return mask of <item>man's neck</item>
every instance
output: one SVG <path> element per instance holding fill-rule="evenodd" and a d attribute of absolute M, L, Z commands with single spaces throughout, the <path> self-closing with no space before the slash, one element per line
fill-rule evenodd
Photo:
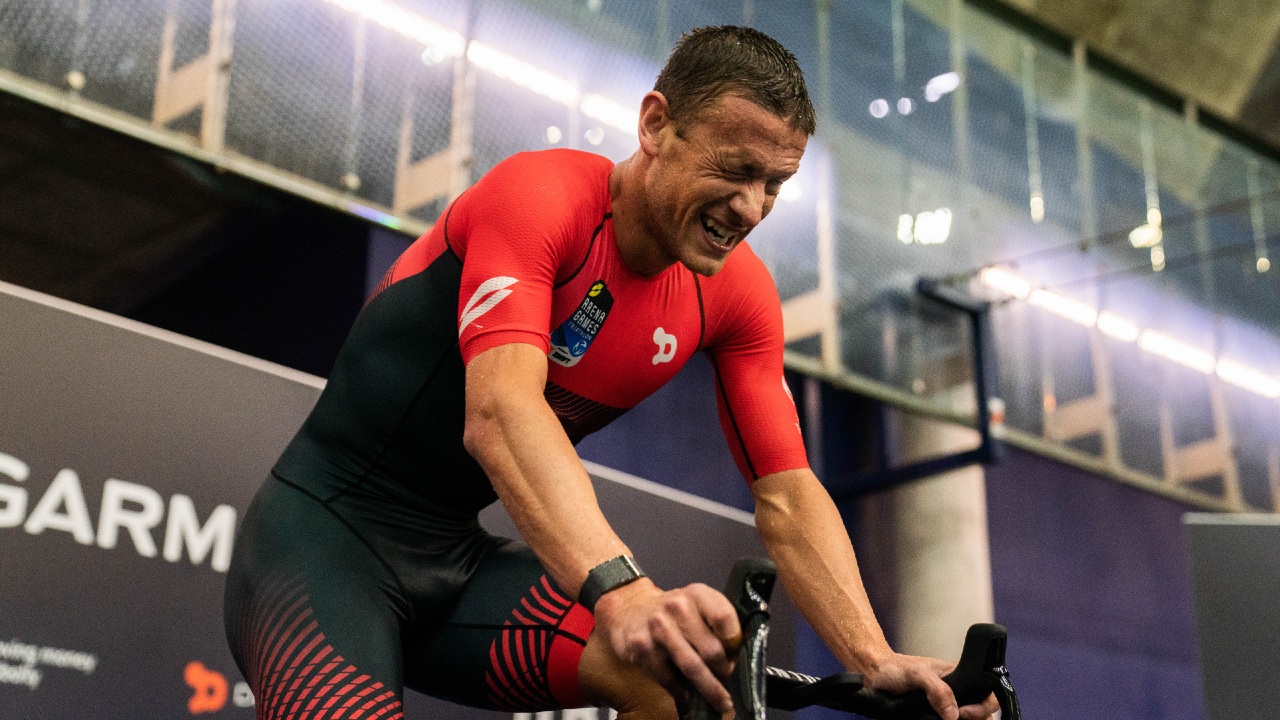
<path fill-rule="evenodd" d="M 662 249 L 648 224 L 649 212 L 646 185 L 646 169 L 648 157 L 638 150 L 633 156 L 615 165 L 609 179 L 615 240 L 622 261 L 630 269 L 639 274 L 652 277 L 658 275 L 673 263 Z"/>

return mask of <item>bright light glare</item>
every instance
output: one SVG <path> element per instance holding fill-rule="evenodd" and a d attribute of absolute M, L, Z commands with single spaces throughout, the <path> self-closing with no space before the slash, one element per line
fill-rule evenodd
<path fill-rule="evenodd" d="M 604 129 L 597 127 L 595 127 L 587 130 L 584 134 L 585 139 L 593 146 L 599 146 L 603 141 L 605 136 Z"/>
<path fill-rule="evenodd" d="M 1036 289 L 1029 295 L 1028 302 L 1070 321 L 1085 327 L 1092 327 L 1097 319 L 1097 311 L 1092 307 L 1080 301 L 1042 289 Z"/>
<path fill-rule="evenodd" d="M 462 35 L 382 0 L 325 0 L 330 4 L 364 17 L 387 29 L 414 40 L 426 46 L 421 56 L 424 64 L 432 65 L 464 54 L 474 66 L 542 96 L 572 108 L 576 107 L 585 115 L 605 125 L 629 133 L 635 132 L 638 125 L 638 113 L 615 101 L 598 94 L 580 92 L 575 82 L 546 71 L 488 45 L 475 41 L 466 46 Z"/>
<path fill-rule="evenodd" d="M 779 192 L 778 198 L 784 202 L 792 203 L 800 200 L 803 196 L 803 190 L 799 183 L 793 178 L 783 183 Z"/>
<path fill-rule="evenodd" d="M 909 214 L 902 214 L 899 218 L 897 232 L 897 238 L 904 244 L 908 244 L 912 243 L 914 239 L 913 232 L 914 217 Z"/>
<path fill-rule="evenodd" d="M 934 211 L 927 211 L 919 213 L 915 218 L 913 234 L 916 242 L 923 245 L 942 244 L 948 239 L 952 221 L 952 212 L 947 208 L 940 208 Z"/>
<path fill-rule="evenodd" d="M 437 61 L 462 55 L 464 47 L 463 35 L 382 0 L 325 0 L 331 4 L 359 15 L 387 29 L 415 40 L 432 50 L 432 57 L 440 57 Z"/>
<path fill-rule="evenodd" d="M 1030 295 L 1032 288 L 1030 283 L 1006 268 L 998 267 L 988 267 L 979 272 L 979 280 L 986 286 L 1018 299 L 1025 299 Z"/>
<path fill-rule="evenodd" d="M 1129 235 L 1129 241 L 1134 248 L 1142 248 L 1153 247 L 1162 241 L 1162 230 L 1159 224 L 1143 224 L 1131 231 Z"/>
<path fill-rule="evenodd" d="M 447 49 L 437 45 L 431 45 L 423 50 L 420 57 L 424 65 L 429 66 L 433 66 L 443 62 L 451 57 L 448 53 Z"/>
<path fill-rule="evenodd" d="M 551 125 L 553 126 L 548 126 L 544 134 L 544 138 L 548 144 L 555 145 L 559 143 L 563 137 L 563 131 L 557 126 Z"/>
<path fill-rule="evenodd" d="M 1030 209 L 1031 217 L 1034 223 L 1039 223 L 1043 221 L 1044 217 L 1044 202 L 1043 197 L 1039 194 L 1033 194 L 1030 198 Z"/>
<path fill-rule="evenodd" d="M 889 105 L 886 99 L 875 99 L 869 106 L 869 113 L 874 117 L 878 119 L 886 117 L 889 112 Z"/>
<path fill-rule="evenodd" d="M 1268 398 L 1280 398 L 1280 380 L 1270 376 L 1263 372 L 1228 359 L 1224 358 L 1217 361 L 1216 375 L 1224 381 Z"/>
<path fill-rule="evenodd" d="M 1151 263 L 1154 272 L 1160 272 L 1164 270 L 1166 266 L 1165 259 L 1165 253 L 1162 245 L 1156 245 L 1150 248 Z"/>
<path fill-rule="evenodd" d="M 904 115 L 908 115 L 914 110 L 914 105 L 911 99 L 903 97 L 897 101 L 897 109 L 900 114 Z"/>
<path fill-rule="evenodd" d="M 1266 257 L 1259 257 L 1256 262 L 1256 266 L 1257 272 L 1262 273 L 1268 272 L 1271 266 L 1270 260 Z"/>
<path fill-rule="evenodd" d="M 1227 358 L 1218 359 L 1211 353 L 1159 332 L 1150 330 L 1143 331 L 1132 321 L 1109 311 L 1100 312 L 1083 302 L 1042 289 L 1033 289 L 1029 282 L 1005 267 L 996 266 L 986 268 L 979 272 L 978 279 L 984 285 L 1014 298 L 1025 299 L 1030 303 L 1086 327 L 1096 326 L 1101 333 L 1124 342 L 1138 341 L 1139 347 L 1148 352 L 1207 375 L 1216 374 L 1222 380 L 1269 399 L 1280 398 L 1280 378 Z"/>
<path fill-rule="evenodd" d="M 1211 353 L 1182 342 L 1162 333 L 1150 330 L 1141 332 L 1138 343 L 1141 348 L 1146 351 L 1202 373 L 1209 374 L 1214 373 L 1215 359 Z"/>
<path fill-rule="evenodd" d="M 639 116 L 637 112 L 617 102 L 598 94 L 586 93 L 581 98 L 580 109 L 583 114 L 606 125 L 628 133 L 634 132 L 638 129 Z"/>
<path fill-rule="evenodd" d="M 569 106 L 577 106 L 580 94 L 575 83 L 543 70 L 485 44 L 473 41 L 467 49 L 467 57 L 476 67 L 490 72 L 497 76 L 535 93 Z"/>
<path fill-rule="evenodd" d="M 1097 328 L 1105 335 L 1124 342 L 1132 342 L 1136 340 L 1140 333 L 1138 326 L 1131 321 L 1108 311 L 1103 311 L 1097 317 Z"/>
<path fill-rule="evenodd" d="M 931 78 L 927 83 L 924 90 L 925 97 L 928 102 L 935 102 L 945 95 L 953 91 L 959 87 L 962 79 L 959 73 L 952 71 Z"/>

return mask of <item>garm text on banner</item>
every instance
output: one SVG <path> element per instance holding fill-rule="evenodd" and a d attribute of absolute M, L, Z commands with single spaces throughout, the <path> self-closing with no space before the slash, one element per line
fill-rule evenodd
<path fill-rule="evenodd" d="M 38 535 L 50 530 L 69 533 L 79 544 L 111 549 L 117 547 L 121 529 L 126 532 L 139 556 L 154 557 L 159 553 L 168 562 L 179 562 L 185 554 L 193 565 L 201 565 L 208 557 L 210 567 L 217 572 L 226 572 L 231 558 L 237 512 L 230 505 L 217 505 L 202 526 L 199 520 L 193 499 L 187 495 L 175 494 L 169 499 L 162 547 L 158 550 L 152 531 L 166 519 L 166 504 L 159 492 L 147 486 L 110 478 L 104 482 L 96 534 L 79 477 L 70 467 L 59 471 L 28 512 L 29 500 L 34 494 L 22 485 L 0 482 L 0 529 L 20 527 L 29 534 Z M 0 452 L 0 479 L 25 484 L 30 474 L 29 466 L 16 457 Z"/>

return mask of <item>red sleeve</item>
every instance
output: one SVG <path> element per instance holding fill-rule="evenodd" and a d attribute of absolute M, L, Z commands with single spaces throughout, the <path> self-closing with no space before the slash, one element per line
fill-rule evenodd
<path fill-rule="evenodd" d="M 464 363 L 489 348 L 515 342 L 532 344 L 548 352 L 553 287 L 560 271 L 581 258 L 593 226 L 608 209 L 608 161 L 595 155 L 555 151 L 517 154 L 499 164 L 457 200 L 446 219 L 446 237 L 450 246 L 463 260 L 458 310 L 459 343 Z"/>
<path fill-rule="evenodd" d="M 736 271 L 717 284 L 718 275 L 708 280 L 708 286 L 720 285 L 713 293 L 708 287 L 709 343 L 707 349 L 715 374 L 717 401 L 722 428 L 738 467 L 749 483 L 776 472 L 809 467 L 796 407 L 783 375 L 783 334 L 781 304 L 775 286 L 764 265 L 746 246 L 741 246 L 721 274 Z"/>

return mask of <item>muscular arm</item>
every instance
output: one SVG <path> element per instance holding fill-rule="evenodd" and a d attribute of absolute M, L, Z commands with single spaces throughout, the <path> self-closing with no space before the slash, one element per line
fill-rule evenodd
<path fill-rule="evenodd" d="M 559 586 L 575 596 L 593 566 L 629 551 L 602 515 L 590 480 L 573 447 L 543 395 L 546 379 L 546 357 L 538 347 L 514 342 L 492 348 L 475 356 L 467 366 L 465 446 L 486 472 L 515 525 Z M 597 625 L 618 657 L 642 667 L 675 696 L 683 695 L 682 679 L 672 671 L 672 664 L 717 708 L 727 712 L 733 705 L 720 679 L 729 675 L 730 665 L 724 645 L 740 635 L 735 610 L 723 596 L 703 584 L 663 592 L 645 577 L 605 594 L 594 608 Z"/>
<path fill-rule="evenodd" d="M 757 528 L 768 551 L 778 567 L 780 577 L 800 611 L 844 666 L 863 675 L 869 686 L 900 693 L 915 688 L 923 689 L 939 715 L 946 720 L 988 718 L 996 708 L 994 697 L 985 703 L 957 708 L 954 695 L 941 678 L 953 665 L 927 658 L 899 655 L 891 650 L 875 617 L 860 577 L 855 555 L 843 522 L 828 493 L 809 469 L 777 472 L 754 482 Z"/>
<path fill-rule="evenodd" d="M 872 609 L 859 575 L 856 558 L 841 517 L 825 489 L 809 469 L 779 472 L 762 478 L 753 485 L 757 527 L 769 553 L 776 563 L 782 580 L 794 602 L 843 665 L 864 674 L 892 653 Z"/>
<path fill-rule="evenodd" d="M 533 345 L 514 343 L 491 348 L 477 356 L 467 365 L 464 445 L 486 472 L 514 523 L 559 586 L 575 596 L 591 568 L 607 560 L 630 552 L 602 515 L 589 476 L 543 394 L 546 381 L 546 356 Z"/>

